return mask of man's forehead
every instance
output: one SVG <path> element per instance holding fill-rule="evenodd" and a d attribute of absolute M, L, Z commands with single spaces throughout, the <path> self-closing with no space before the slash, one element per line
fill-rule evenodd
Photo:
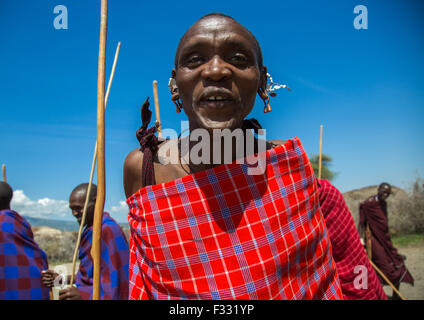
<path fill-rule="evenodd" d="M 78 190 L 76 190 L 71 193 L 70 198 L 71 200 L 71 198 L 75 200 L 81 200 L 79 199 L 86 196 L 86 191 L 81 189 Z"/>
<path fill-rule="evenodd" d="M 229 18 L 218 16 L 211 16 L 201 20 L 197 22 L 189 29 L 185 35 L 183 40 L 183 44 L 192 44 L 192 43 L 202 39 L 212 38 L 217 39 L 225 39 L 225 40 L 236 37 L 243 41 L 243 40 L 251 43 L 252 46 L 255 46 L 254 38 L 247 29 L 237 22 Z"/>

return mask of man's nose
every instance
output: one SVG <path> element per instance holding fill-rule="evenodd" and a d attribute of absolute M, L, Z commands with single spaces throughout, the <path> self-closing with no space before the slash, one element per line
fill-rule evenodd
<path fill-rule="evenodd" d="M 206 65 L 206 66 L 202 73 L 203 78 L 208 79 L 215 81 L 221 81 L 226 79 L 231 76 L 232 73 L 228 66 L 228 64 L 218 55 L 216 55 L 212 57 L 212 58 Z"/>

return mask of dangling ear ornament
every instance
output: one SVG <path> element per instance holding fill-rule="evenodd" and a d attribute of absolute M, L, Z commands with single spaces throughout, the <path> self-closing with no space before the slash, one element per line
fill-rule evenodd
<path fill-rule="evenodd" d="M 269 103 L 270 99 L 270 97 L 275 97 L 277 94 L 273 91 L 283 88 L 287 89 L 290 91 L 292 90 L 286 85 L 282 85 L 274 82 L 270 74 L 268 73 L 266 74 L 268 81 L 269 79 L 269 83 L 267 83 L 266 88 L 267 100 L 266 98 L 264 112 L 267 113 L 272 111 L 271 107 Z"/>

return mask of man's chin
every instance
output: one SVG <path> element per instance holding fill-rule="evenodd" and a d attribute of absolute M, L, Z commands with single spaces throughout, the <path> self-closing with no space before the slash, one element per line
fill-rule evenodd
<path fill-rule="evenodd" d="M 237 128 L 240 127 L 240 121 L 241 120 L 232 118 L 228 119 L 207 119 L 203 118 L 200 122 L 202 128 L 208 130 L 208 131 L 217 130 L 221 130 L 228 129 L 232 130 Z"/>

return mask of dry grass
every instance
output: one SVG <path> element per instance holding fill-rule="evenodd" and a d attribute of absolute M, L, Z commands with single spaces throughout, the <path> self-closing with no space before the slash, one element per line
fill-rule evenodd
<path fill-rule="evenodd" d="M 32 228 L 34 234 L 34 238 L 36 242 L 39 246 L 47 255 L 49 264 L 53 265 L 58 264 L 68 263 L 72 262 L 78 232 L 62 231 L 54 228 L 43 226 L 37 226 Z M 130 231 L 129 228 L 123 228 L 123 230 L 128 240 L 129 240 Z"/>
<path fill-rule="evenodd" d="M 56 229 L 48 227 L 32 227 L 35 241 L 40 247 L 47 255 L 49 263 L 55 263 L 72 262 L 73 255 L 77 236 L 78 232 L 66 232 Z"/>

